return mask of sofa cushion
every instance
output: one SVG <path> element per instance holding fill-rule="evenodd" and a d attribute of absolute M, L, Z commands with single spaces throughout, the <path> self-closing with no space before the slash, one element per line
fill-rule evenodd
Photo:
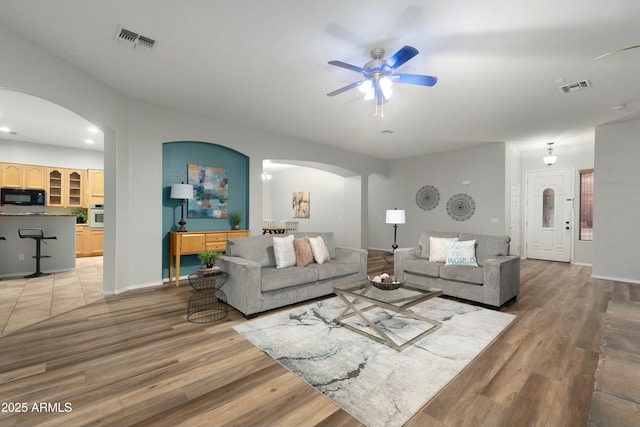
<path fill-rule="evenodd" d="M 463 241 L 447 242 L 447 248 L 446 265 L 461 265 L 478 266 L 476 259 L 476 252 L 475 248 L 476 244 L 475 240 L 471 240 L 467 241 Z"/>
<path fill-rule="evenodd" d="M 284 268 L 294 266 L 296 265 L 296 256 L 294 246 L 293 244 L 294 240 L 294 235 L 289 235 L 285 237 L 273 237 L 273 246 L 277 268 Z"/>
<path fill-rule="evenodd" d="M 439 277 L 440 267 L 443 264 L 431 262 L 424 259 L 418 259 L 416 260 L 406 260 L 404 264 L 404 272 L 422 275 L 436 278 Z"/>
<path fill-rule="evenodd" d="M 448 280 L 463 282 L 482 285 L 484 281 L 484 267 L 479 267 L 460 265 L 442 265 L 440 268 L 440 278 Z"/>
<path fill-rule="evenodd" d="M 308 236 L 303 238 L 293 240 L 296 257 L 296 266 L 303 267 L 313 262 L 313 255 Z"/>
<path fill-rule="evenodd" d="M 430 244 L 429 239 L 431 236 L 436 237 L 459 237 L 459 233 L 449 232 L 424 231 L 423 231 L 419 239 L 418 244 L 421 248 L 421 258 L 429 259 L 430 250 Z"/>
<path fill-rule="evenodd" d="M 252 236 L 244 238 L 234 238 L 228 239 L 226 250 L 226 255 L 238 257 L 256 262 L 263 267 L 275 267 L 276 265 L 273 247 L 273 237 L 270 235 L 261 235 L 259 236 Z"/>
<path fill-rule="evenodd" d="M 318 280 L 322 280 L 358 273 L 359 271 L 359 262 L 348 261 L 332 260 L 331 262 L 322 264 L 310 264 L 305 268 L 317 270 Z"/>
<path fill-rule="evenodd" d="M 445 238 L 435 237 L 432 236 L 429 238 L 430 244 L 429 261 L 434 262 L 445 262 L 447 257 L 448 246 L 447 245 L 448 243 L 458 241 L 458 237 L 443 237 Z"/>
<path fill-rule="evenodd" d="M 295 238 L 301 238 L 306 236 L 311 237 L 318 237 L 318 236 L 322 237 L 326 247 L 329 253 L 330 258 L 333 259 L 336 257 L 336 245 L 334 236 L 332 232 L 295 232 L 294 234 Z"/>
<path fill-rule="evenodd" d="M 260 286 L 262 292 L 266 292 L 303 284 L 314 283 L 318 280 L 318 271 L 315 269 L 307 267 L 294 267 L 296 266 L 284 268 L 267 267 L 261 269 L 261 282 Z"/>
<path fill-rule="evenodd" d="M 510 236 L 496 236 L 472 234 L 468 234 L 462 233 L 459 240 L 476 240 L 476 258 L 479 265 L 483 266 L 485 260 L 499 256 L 504 256 L 509 255 L 509 248 Z"/>
<path fill-rule="evenodd" d="M 322 264 L 330 260 L 330 256 L 328 250 L 321 236 L 316 237 L 310 237 L 308 238 L 313 256 L 313 258 L 317 264 Z"/>

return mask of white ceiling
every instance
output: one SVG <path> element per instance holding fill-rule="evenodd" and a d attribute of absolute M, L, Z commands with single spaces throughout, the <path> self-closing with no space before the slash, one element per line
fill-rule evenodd
<path fill-rule="evenodd" d="M 9 132 L 0 131 L 0 138 L 17 141 L 22 141 L 99 151 L 103 151 L 103 133 L 93 126 L 87 120 L 68 110 L 43 99 L 33 96 L 9 90 L 0 90 L 0 128 L 8 128 Z"/>
<path fill-rule="evenodd" d="M 545 150 L 547 141 L 556 141 L 556 147 L 592 139 L 594 126 L 640 111 L 640 49 L 628 50 L 596 61 L 592 58 L 611 50 L 640 44 L 640 2 L 636 0 L 540 0 L 426 1 L 340 0 L 310 1 L 290 0 L 180 1 L 158 0 L 0 0 L 0 22 L 129 96 L 296 138 L 343 148 L 389 160 L 501 141 Z M 357 89 L 330 98 L 325 94 L 360 78 L 360 74 L 326 64 L 333 59 L 361 66 L 368 62 L 370 49 L 382 46 L 390 56 L 405 44 L 416 47 L 421 53 L 400 68 L 400 72 L 438 76 L 438 85 L 427 87 L 396 84 L 383 118 L 374 116 L 374 101 L 365 102 Z M 128 49 L 112 41 L 118 24 L 157 41 L 151 54 Z M 561 78 L 567 83 L 588 79 L 593 87 L 580 93 L 560 94 Z"/>

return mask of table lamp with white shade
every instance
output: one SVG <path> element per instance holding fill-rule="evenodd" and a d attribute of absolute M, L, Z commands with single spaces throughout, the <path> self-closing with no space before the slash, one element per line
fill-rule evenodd
<path fill-rule="evenodd" d="M 182 184 L 172 184 L 170 198 L 180 200 L 181 208 L 181 218 L 177 232 L 186 232 L 184 217 L 184 205 L 187 199 L 193 199 L 193 185 L 181 183 Z"/>

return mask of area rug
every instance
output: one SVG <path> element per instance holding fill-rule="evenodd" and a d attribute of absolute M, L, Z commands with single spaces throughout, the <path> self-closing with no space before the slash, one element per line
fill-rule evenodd
<path fill-rule="evenodd" d="M 442 327 L 400 352 L 334 323 L 333 319 L 346 307 L 343 302 L 335 297 L 271 315 L 263 315 L 254 320 L 235 326 L 234 329 L 259 348 L 361 422 L 369 427 L 386 426 L 401 426 L 460 372 L 515 320 L 516 316 L 441 298 L 436 298 L 413 307 L 413 312 L 442 323 Z M 380 309 L 367 312 L 376 325 L 398 340 L 407 333 L 416 335 L 418 331 L 431 325 Z M 354 317 L 349 320 L 353 326 L 365 329 L 370 327 Z"/>

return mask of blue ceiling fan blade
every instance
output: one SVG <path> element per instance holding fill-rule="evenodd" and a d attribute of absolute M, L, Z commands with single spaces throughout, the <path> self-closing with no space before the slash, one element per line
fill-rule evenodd
<path fill-rule="evenodd" d="M 409 84 L 428 86 L 434 86 L 437 82 L 437 77 L 424 75 L 407 74 L 399 73 L 395 74 L 391 77 L 394 82 Z"/>
<path fill-rule="evenodd" d="M 636 46 L 632 46 L 624 48 L 623 48 L 608 52 L 604 54 L 594 58 L 593 60 L 597 60 L 611 55 L 616 53 L 632 49 L 639 48 L 640 46 L 640 45 L 634 45 Z"/>
<path fill-rule="evenodd" d="M 334 96 L 336 95 L 344 92 L 358 86 L 362 84 L 365 80 L 361 80 L 352 83 L 348 85 L 333 91 L 329 93 L 327 93 L 327 96 Z"/>
<path fill-rule="evenodd" d="M 420 52 L 413 47 L 407 45 L 403 47 L 384 63 L 393 70 L 397 69 L 399 67 L 415 56 Z"/>
<path fill-rule="evenodd" d="M 364 70 L 363 68 L 353 65 L 341 61 L 335 60 L 333 60 L 328 62 L 328 64 L 343 68 L 354 71 L 362 73 Z"/>

